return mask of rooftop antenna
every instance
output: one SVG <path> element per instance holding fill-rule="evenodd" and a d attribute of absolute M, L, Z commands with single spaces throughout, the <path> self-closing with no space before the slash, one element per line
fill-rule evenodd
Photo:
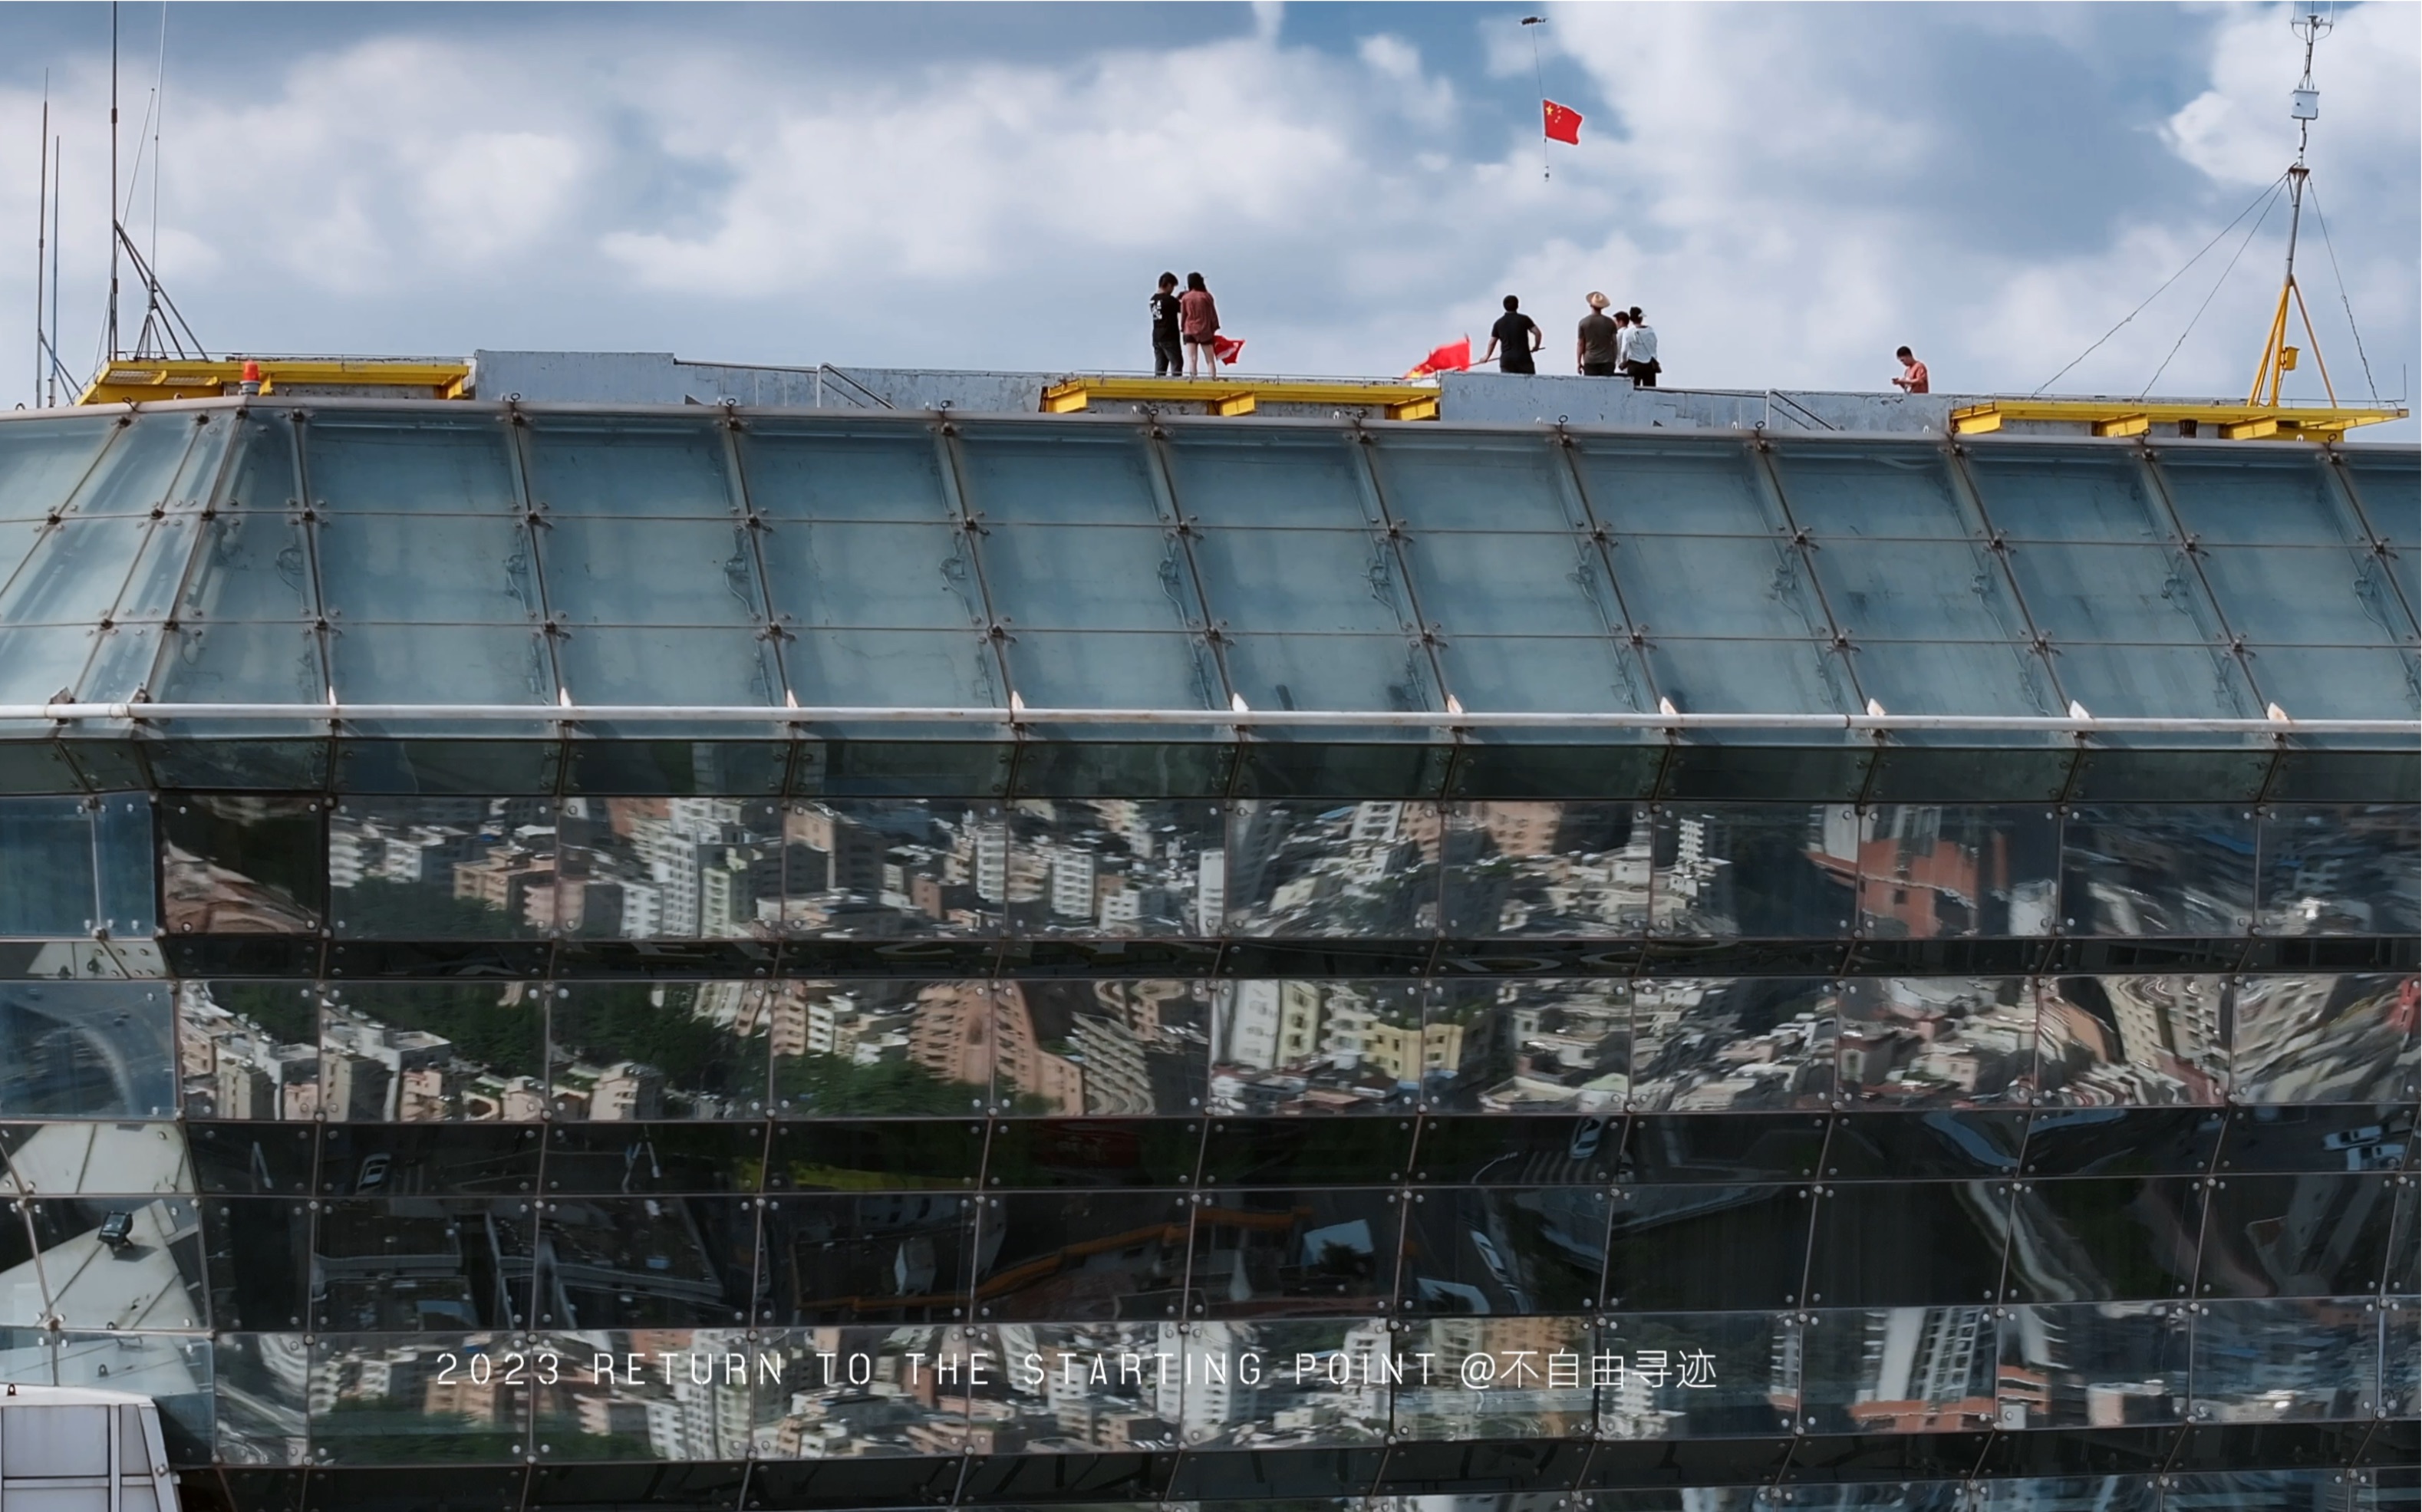
<path fill-rule="evenodd" d="M 45 281 L 48 270 L 48 244 L 49 173 L 51 163 L 51 144 L 48 121 L 48 73 L 45 70 L 38 149 L 37 238 L 37 275 L 34 300 L 37 318 L 34 347 L 34 376 L 30 401 L 39 404 L 46 374 L 48 343 L 46 324 Z"/>
<path fill-rule="evenodd" d="M 159 134 L 165 112 L 165 60 L 168 6 L 163 0 L 157 79 L 146 119 L 152 133 L 149 144 L 139 143 L 134 181 L 140 183 L 144 148 L 150 150 L 151 251 L 148 260 L 126 230 L 122 214 L 117 223 L 117 233 L 146 291 L 146 313 L 131 355 L 138 359 L 201 358 L 208 354 L 165 291 L 157 275 L 161 158 Z M 132 209 L 132 183 L 126 210 Z"/>
<path fill-rule="evenodd" d="M 110 169 L 111 184 L 108 204 L 111 218 L 110 260 L 104 338 L 106 362 L 115 362 L 119 354 L 118 330 L 118 257 L 121 235 L 118 206 L 118 85 L 119 23 L 118 0 L 112 0 L 110 10 L 111 26 L 110 133 Z"/>
<path fill-rule="evenodd" d="M 2295 161 L 2287 171 L 2291 213 L 2283 284 L 2246 403 L 2278 405 L 2285 373 L 2297 366 L 2299 350 L 2287 344 L 2290 299 L 2300 316 L 2330 403 L 2336 405 L 2335 393 L 2294 270 L 2304 197 L 2309 172 L 2306 162 L 2310 125 L 2319 117 L 2319 91 L 2314 82 L 2313 60 L 2317 41 L 2334 29 L 2334 17 L 2322 5 L 2307 3 L 2290 22 L 2291 30 L 2304 43 L 2304 71 L 2290 98 L 2290 116 L 2299 125 L 2299 144 Z"/>
<path fill-rule="evenodd" d="M 1534 60 L 1534 76 L 1541 100 L 1545 101 L 1543 62 L 1538 32 L 1529 31 L 1533 41 Z M 1542 148 L 1543 180 L 1551 179 L 1551 165 L 1549 142 L 1543 123 Z M 1538 15 L 1525 15 L 1519 24 L 1527 30 L 1547 24 L 1547 17 Z"/>

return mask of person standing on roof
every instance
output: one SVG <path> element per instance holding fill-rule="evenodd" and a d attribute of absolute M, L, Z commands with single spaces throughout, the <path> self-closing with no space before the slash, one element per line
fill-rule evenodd
<path fill-rule="evenodd" d="M 1491 328 L 1488 346 L 1480 360 L 1484 363 L 1496 356 L 1502 373 L 1535 374 L 1533 354 L 1544 346 L 1544 335 L 1529 317 L 1519 313 L 1518 297 L 1509 293 L 1502 300 L 1504 313 Z"/>
<path fill-rule="evenodd" d="M 1181 330 L 1187 360 L 1187 376 L 1217 376 L 1219 367 L 1216 349 L 1219 323 L 1216 304 L 1200 271 L 1187 274 L 1186 291 L 1179 298 Z"/>
<path fill-rule="evenodd" d="M 1612 376 L 1616 371 L 1616 344 L 1618 326 L 1605 312 L 1610 301 L 1602 291 L 1593 291 L 1586 295 L 1591 313 L 1580 321 L 1577 344 L 1577 367 L 1581 375 Z"/>
<path fill-rule="evenodd" d="M 1915 357 L 1911 348 L 1905 345 L 1896 349 L 1895 354 L 1905 370 L 1903 374 L 1893 378 L 1892 383 L 1908 394 L 1920 395 L 1930 392 L 1929 373 L 1926 365 Z"/>
<path fill-rule="evenodd" d="M 1620 358 L 1622 370 L 1632 378 L 1636 387 L 1655 387 L 1662 366 L 1658 362 L 1656 334 L 1645 320 L 1641 308 L 1634 306 L 1628 312 L 1628 328 L 1625 333 Z"/>
<path fill-rule="evenodd" d="M 1183 372 L 1180 332 L 1180 300 L 1177 294 L 1178 279 L 1174 272 L 1164 272 L 1159 277 L 1156 290 L 1150 299 L 1151 339 L 1154 354 L 1156 377 L 1177 377 Z"/>

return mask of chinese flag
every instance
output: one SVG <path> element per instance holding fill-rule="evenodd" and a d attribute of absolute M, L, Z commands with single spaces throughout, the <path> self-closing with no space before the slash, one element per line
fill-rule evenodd
<path fill-rule="evenodd" d="M 1426 376 L 1439 371 L 1470 370 L 1471 363 L 1471 345 L 1468 336 L 1454 343 L 1444 344 L 1433 350 L 1406 376 L 1410 377 Z"/>
<path fill-rule="evenodd" d="M 1551 101 L 1543 101 L 1544 131 L 1547 138 L 1577 146 L 1583 118 L 1579 112 Z"/>

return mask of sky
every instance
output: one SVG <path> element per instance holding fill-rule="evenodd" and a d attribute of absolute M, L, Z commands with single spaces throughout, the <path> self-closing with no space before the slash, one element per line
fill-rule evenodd
<path fill-rule="evenodd" d="M 2248 215 L 2295 154 L 2287 100 L 2303 62 L 2282 5 L 1426 5 L 168 6 L 144 3 L 121 5 L 122 194 L 176 303 L 213 351 L 464 355 L 476 347 L 666 351 L 703 361 L 1099 370 L 1149 368 L 1145 300 L 1159 271 L 1204 272 L 1252 372 L 1390 376 L 1462 334 L 1481 339 L 1509 291 L 1549 329 L 1551 371 L 1593 288 L 1650 313 L 1670 386 L 1885 388 L 1904 342 L 1928 360 L 1938 390 L 2026 394 L 2045 385 L 2210 244 L 2206 256 L 2057 383 L 2059 393 L 2242 394 L 2278 290 L 2287 209 Z M 2422 6 L 2339 5 L 2319 53 L 2313 181 L 2328 238 L 2307 217 L 2301 278 L 2340 400 L 2397 399 L 2422 377 Z M 45 71 L 64 151 L 62 353 L 78 377 L 99 357 L 106 266 L 109 8 L 0 3 L 0 405 L 25 402 L 33 376 L 36 152 Z M 1578 148 L 1541 142 L 1543 89 L 1586 117 Z M 2289 378 L 2290 397 L 2322 397 L 2312 364 Z"/>

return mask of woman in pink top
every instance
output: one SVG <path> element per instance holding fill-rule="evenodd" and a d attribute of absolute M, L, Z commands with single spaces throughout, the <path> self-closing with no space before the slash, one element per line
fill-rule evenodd
<path fill-rule="evenodd" d="M 1201 272 L 1188 273 L 1186 291 L 1179 297 L 1181 335 L 1187 352 L 1187 376 L 1217 376 L 1218 366 L 1216 344 L 1219 323 L 1216 305 Z"/>

